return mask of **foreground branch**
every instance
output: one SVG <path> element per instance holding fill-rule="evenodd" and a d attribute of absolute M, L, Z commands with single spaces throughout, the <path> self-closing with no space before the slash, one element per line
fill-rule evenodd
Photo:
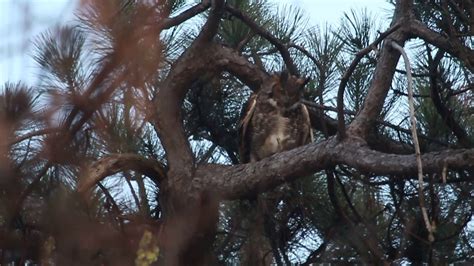
<path fill-rule="evenodd" d="M 84 174 L 80 177 L 77 190 L 80 192 L 85 192 L 90 189 L 95 185 L 106 177 L 124 171 L 135 171 L 150 177 L 153 182 L 157 184 L 166 177 L 165 170 L 163 165 L 154 159 L 149 159 L 137 154 L 113 154 L 100 159 L 87 167 L 83 172 Z"/>

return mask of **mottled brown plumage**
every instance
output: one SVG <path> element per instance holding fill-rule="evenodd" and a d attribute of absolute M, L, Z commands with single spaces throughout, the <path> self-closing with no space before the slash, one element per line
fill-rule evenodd
<path fill-rule="evenodd" d="M 260 89 L 249 98 L 240 125 L 240 150 L 241 162 L 244 163 L 257 161 L 281 151 L 289 150 L 308 143 L 312 141 L 312 134 L 308 111 L 305 105 L 300 102 L 303 92 L 303 88 L 307 81 L 304 79 L 289 75 L 284 72 L 280 75 L 273 75 L 270 79 L 263 83 Z"/>

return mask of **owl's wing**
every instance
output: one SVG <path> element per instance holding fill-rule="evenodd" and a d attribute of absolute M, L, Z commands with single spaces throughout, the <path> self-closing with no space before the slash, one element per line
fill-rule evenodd
<path fill-rule="evenodd" d="M 252 130 L 250 122 L 253 116 L 255 110 L 256 104 L 257 94 L 252 94 L 247 102 L 245 106 L 244 112 L 242 113 L 241 118 L 239 125 L 240 141 L 239 151 L 240 159 L 241 163 L 246 163 L 250 161 L 251 141 L 251 132 Z"/>
<path fill-rule="evenodd" d="M 308 130 L 309 130 L 307 140 L 306 138 L 305 144 L 310 143 L 314 141 L 313 131 L 312 130 L 310 118 L 308 109 L 307 109 L 306 105 L 302 103 L 301 106 L 302 111 L 304 120 L 304 123 Z"/>

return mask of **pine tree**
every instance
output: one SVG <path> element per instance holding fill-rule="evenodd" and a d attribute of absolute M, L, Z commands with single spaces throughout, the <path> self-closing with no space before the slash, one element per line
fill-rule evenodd
<path fill-rule="evenodd" d="M 41 69 L 41 83 L 34 87 L 8 83 L 0 90 L 0 262 L 23 264 L 27 262 L 56 265 L 205 265 L 229 264 L 276 265 L 323 263 L 362 263 L 366 264 L 413 263 L 445 264 L 472 261 L 472 232 L 474 153 L 473 92 L 472 1 L 392 1 L 390 26 L 364 10 L 354 10 L 342 16 L 340 26 L 309 27 L 305 11 L 289 6 L 276 6 L 264 0 L 144 1 L 107 0 L 90 2 L 80 7 L 75 24 L 58 27 L 40 35 L 35 42 L 34 58 Z M 272 74 L 282 71 L 312 80 L 306 85 L 303 102 L 308 108 L 315 137 L 313 143 L 244 165 L 239 159 L 239 122 L 244 103 Z M 407 84 L 413 80 L 417 138 L 420 144 L 423 174 L 420 182 L 410 121 Z M 265 195 L 266 209 L 252 207 L 252 199 Z M 397 44 L 407 52 L 411 69 L 405 69 Z M 255 251 L 247 244 L 261 243 Z"/>

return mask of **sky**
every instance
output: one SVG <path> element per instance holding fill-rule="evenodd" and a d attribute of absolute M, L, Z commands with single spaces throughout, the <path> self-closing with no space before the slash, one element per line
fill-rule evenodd
<path fill-rule="evenodd" d="M 7 82 L 15 82 L 22 81 L 29 85 L 34 85 L 37 81 L 38 68 L 32 58 L 34 47 L 33 42 L 38 35 L 50 29 L 74 19 L 74 11 L 79 4 L 80 0 L 0 0 L 0 34 L 1 38 L 0 45 L 0 88 Z M 387 19 L 391 5 L 385 0 L 269 0 L 280 5 L 295 5 L 305 11 L 309 19 L 309 26 L 337 25 L 344 12 L 348 12 L 352 9 L 366 9 L 382 19 Z"/>
<path fill-rule="evenodd" d="M 35 81 L 35 77 L 38 71 L 32 58 L 34 46 L 32 41 L 45 31 L 73 18 L 73 11 L 77 5 L 77 0 L 0 0 L 0 88 L 6 82 L 16 82 L 21 80 L 28 84 L 33 85 Z"/>

